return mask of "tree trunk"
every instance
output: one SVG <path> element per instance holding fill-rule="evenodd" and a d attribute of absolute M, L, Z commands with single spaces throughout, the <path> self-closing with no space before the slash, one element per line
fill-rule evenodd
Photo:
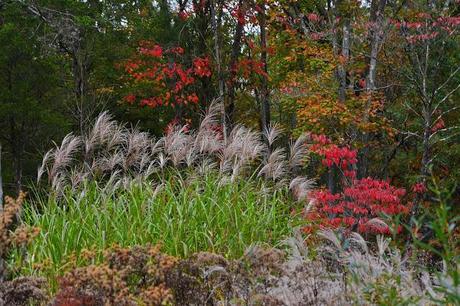
<path fill-rule="evenodd" d="M 268 81 L 268 72 L 267 49 L 267 40 L 266 25 L 265 4 L 261 4 L 261 11 L 259 14 L 260 36 L 261 52 L 261 63 L 262 61 L 264 71 L 266 75 L 261 76 L 262 79 L 261 82 L 260 98 L 261 102 L 261 123 L 262 131 L 266 130 L 270 123 L 270 107 Z"/>
<path fill-rule="evenodd" d="M 9 140 L 9 146 L 10 144 L 13 160 L 14 178 L 15 190 L 18 195 L 22 188 L 22 157 L 24 149 L 24 140 L 22 139 L 23 135 L 22 131 L 18 125 L 14 117 L 10 117 L 9 124 L 10 122 L 10 134 L 11 136 Z"/>
<path fill-rule="evenodd" d="M 235 91 L 236 75 L 236 65 L 238 58 L 240 54 L 241 44 L 242 39 L 244 30 L 244 24 L 237 21 L 237 25 L 236 27 L 232 45 L 232 49 L 229 66 L 229 84 L 227 90 L 227 102 L 225 106 L 225 126 L 227 130 L 226 132 L 229 133 L 233 127 L 234 123 L 235 101 L 236 95 Z M 246 1 L 239 0 L 238 6 L 244 13 L 246 9 Z"/>
<path fill-rule="evenodd" d="M 347 79 L 347 74 L 345 66 L 349 59 L 350 53 L 350 34 L 351 36 L 350 22 L 349 18 L 346 18 L 343 23 L 342 30 L 342 36 L 343 34 L 342 40 L 341 63 L 338 68 L 339 88 L 338 94 L 339 96 L 339 102 L 344 103 L 346 99 Z"/>
<path fill-rule="evenodd" d="M 223 130 L 224 142 L 226 142 L 227 136 L 227 132 L 225 116 L 226 116 L 225 111 L 224 97 L 225 85 L 224 79 L 222 71 L 221 54 L 220 48 L 221 42 L 220 28 L 221 28 L 221 15 L 222 6 L 220 1 L 218 0 L 217 1 L 211 0 L 210 7 L 211 19 L 211 23 L 212 29 L 214 33 L 214 46 L 216 67 L 217 71 L 218 83 L 218 97 L 219 103 L 222 103 L 221 117 L 222 117 Z M 217 11 L 219 13 L 217 16 Z"/>
<path fill-rule="evenodd" d="M 431 146 L 430 142 L 431 130 L 431 117 L 429 112 L 428 111 L 425 117 L 423 140 L 423 152 L 421 164 L 420 173 L 421 176 L 423 181 L 425 182 L 430 173 L 431 155 Z"/>
<path fill-rule="evenodd" d="M 431 146 L 430 139 L 432 131 L 431 130 L 431 125 L 432 121 L 431 114 L 431 107 L 426 107 L 431 105 L 431 103 L 427 103 L 423 110 L 424 128 L 422 146 L 423 153 L 420 168 L 420 179 L 417 181 L 425 186 L 427 183 L 427 179 L 430 174 L 431 158 Z M 412 219 L 411 220 L 411 224 L 412 226 L 416 216 L 418 217 L 420 205 L 423 201 L 426 196 L 426 192 L 420 192 L 416 194 L 412 207 L 411 212 Z"/>
<path fill-rule="evenodd" d="M 23 165 L 22 157 L 23 158 L 24 145 L 22 141 L 17 139 L 16 147 L 14 149 L 13 147 L 14 160 L 13 165 L 14 163 L 14 173 L 15 191 L 18 196 L 22 188 Z"/>
<path fill-rule="evenodd" d="M 221 19 L 221 15 L 217 16 L 217 12 L 216 8 L 220 8 L 220 2 L 212 0 L 211 3 L 211 24 L 214 34 L 214 47 L 216 64 L 218 79 L 218 88 L 219 98 L 223 98 L 225 86 L 224 79 L 222 73 L 221 53 L 220 51 L 221 39 L 220 35 Z"/>
<path fill-rule="evenodd" d="M 349 60 L 350 55 L 351 33 L 351 28 L 350 21 L 349 17 L 345 17 L 342 27 L 342 44 L 340 53 L 341 59 L 337 68 L 337 78 L 339 82 L 338 94 L 338 98 L 340 103 L 345 103 L 346 99 L 346 91 L 348 83 L 347 80 L 347 72 L 345 66 Z M 327 176 L 328 184 L 328 190 L 332 193 L 336 192 L 337 178 L 337 170 L 335 167 L 331 167 L 328 172 L 328 178 Z M 332 42 L 333 46 L 334 54 L 338 56 L 339 52 L 338 47 L 338 40 L 336 30 L 336 18 L 338 13 L 334 7 L 334 13 L 332 17 L 333 38 Z"/>
<path fill-rule="evenodd" d="M 82 50 L 78 44 L 72 48 L 71 55 L 73 59 L 72 62 L 72 72 L 74 80 L 74 92 L 77 105 L 75 111 L 75 118 L 77 119 L 81 135 L 85 134 L 86 123 L 89 118 L 89 112 L 87 112 L 88 105 L 87 96 L 88 78 L 87 80 L 88 72 L 88 67 L 87 58 L 86 54 L 82 54 Z"/>
<path fill-rule="evenodd" d="M 370 21 L 371 29 L 369 37 L 370 43 L 369 64 L 368 73 L 366 81 L 366 89 L 368 96 L 368 100 L 366 105 L 364 121 L 369 122 L 369 113 L 372 103 L 373 95 L 376 89 L 377 60 L 378 54 L 382 39 L 382 33 L 384 11 L 386 4 L 386 0 L 374 0 L 371 4 Z M 362 141 L 364 146 L 359 155 L 358 177 L 361 178 L 368 176 L 368 161 L 369 149 L 368 145 L 369 139 L 369 133 L 365 131 L 362 135 Z"/>

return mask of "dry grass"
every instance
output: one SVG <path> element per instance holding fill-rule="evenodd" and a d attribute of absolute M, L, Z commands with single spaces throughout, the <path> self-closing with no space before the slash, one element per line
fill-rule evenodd
<path fill-rule="evenodd" d="M 85 180 L 92 179 L 118 186 L 127 186 L 130 180 L 150 177 L 156 173 L 161 173 L 166 167 L 173 167 L 177 169 L 190 168 L 206 171 L 206 169 L 218 168 L 223 180 L 232 182 L 244 175 L 252 176 L 257 175 L 287 187 L 300 169 L 307 163 L 309 154 L 306 138 L 302 136 L 291 144 L 287 154 L 285 148 L 275 146 L 275 142 L 281 135 L 281 131 L 277 125 L 270 126 L 264 134 L 236 125 L 225 140 L 217 128 L 220 124 L 220 104 L 214 103 L 208 109 L 196 131 L 189 131 L 186 126 L 176 126 L 167 134 L 157 140 L 146 133 L 116 123 L 106 111 L 98 117 L 88 135 L 76 136 L 69 134 L 63 139 L 62 143 L 45 154 L 42 164 L 38 171 L 38 182 L 46 175 L 52 190 L 59 194 L 67 184 L 76 190 Z M 310 188 L 311 183 L 295 184 L 297 194 L 306 194 L 308 190 L 298 190 L 304 188 Z"/>
<path fill-rule="evenodd" d="M 386 305 L 406 304 L 413 305 L 432 305 L 436 302 L 443 304 L 447 295 L 452 294 L 449 290 L 457 291 L 459 297 L 460 287 L 454 283 L 451 277 L 445 271 L 438 274 L 429 274 L 425 267 L 421 266 L 416 262 L 407 257 L 403 258 L 398 248 L 390 246 L 391 239 L 381 236 L 377 237 L 374 251 L 368 247 L 368 243 L 359 233 L 350 233 L 347 237 L 331 230 L 324 230 L 318 234 L 327 242 L 319 249 L 322 256 L 327 259 L 329 270 L 340 272 L 347 275 L 348 295 L 355 304 Z M 443 282 L 451 283 L 447 286 Z"/>

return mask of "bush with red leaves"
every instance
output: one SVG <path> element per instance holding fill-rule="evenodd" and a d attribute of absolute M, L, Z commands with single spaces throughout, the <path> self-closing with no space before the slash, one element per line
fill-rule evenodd
<path fill-rule="evenodd" d="M 346 147 L 339 147 L 324 135 L 312 135 L 313 143 L 310 150 L 322 157 L 322 164 L 329 169 L 335 166 L 342 171 L 343 175 L 348 179 L 343 180 L 342 192 L 333 194 L 326 190 L 318 189 L 311 192 L 310 197 L 314 204 L 314 210 L 306 213 L 307 218 L 322 227 L 342 227 L 362 233 L 385 234 L 390 234 L 390 228 L 378 217 L 384 216 L 407 215 L 410 210 L 410 203 L 404 203 L 403 199 L 406 193 L 406 189 L 393 187 L 389 182 L 370 178 L 356 179 L 356 172 L 353 167 L 357 162 L 357 151 Z M 303 229 L 307 232 L 312 231 L 310 226 Z"/>
<path fill-rule="evenodd" d="M 199 99 L 193 86 L 199 78 L 209 78 L 212 74 L 210 61 L 208 57 L 196 57 L 192 59 L 191 63 L 184 63 L 184 49 L 180 47 L 165 49 L 159 45 L 148 41 L 140 41 L 137 53 L 123 65 L 127 78 L 127 83 L 133 92 L 125 96 L 124 101 L 130 104 L 138 103 L 141 106 L 147 106 L 153 108 L 161 106 L 171 106 L 193 104 L 198 104 Z"/>

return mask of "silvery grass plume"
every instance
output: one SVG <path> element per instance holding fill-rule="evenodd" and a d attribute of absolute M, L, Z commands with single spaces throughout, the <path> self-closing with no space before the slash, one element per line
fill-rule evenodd
<path fill-rule="evenodd" d="M 59 197 L 63 194 L 62 193 L 67 185 L 68 181 L 66 180 L 67 176 L 62 172 L 60 172 L 58 173 L 52 177 L 51 184 L 51 189 L 57 192 L 57 196 Z"/>
<path fill-rule="evenodd" d="M 126 141 L 123 145 L 124 158 L 123 163 L 123 169 L 125 173 L 131 170 L 135 173 L 139 172 L 142 167 L 148 164 L 151 158 L 150 154 L 151 140 L 147 132 L 141 132 L 136 129 L 132 129 L 134 130 L 129 131 L 127 135 Z"/>
<path fill-rule="evenodd" d="M 214 101 L 213 101 L 206 111 L 200 123 L 199 130 L 205 130 L 209 128 L 220 124 L 220 114 L 222 107 L 222 103 L 218 103 Z"/>
<path fill-rule="evenodd" d="M 251 162 L 259 158 L 266 149 L 260 139 L 260 134 L 250 130 L 238 124 L 231 132 L 227 140 L 228 142 L 223 149 L 220 158 L 220 169 L 222 173 L 231 171 L 233 176 L 238 175 Z"/>
<path fill-rule="evenodd" d="M 289 161 L 284 148 L 273 148 L 274 142 L 281 136 L 281 129 L 275 124 L 270 126 L 264 133 L 270 147 L 263 140 L 263 134 L 240 125 L 236 125 L 225 140 L 218 128 L 221 123 L 221 104 L 213 102 L 206 112 L 197 130 L 192 132 L 185 126 L 175 126 L 171 132 L 156 140 L 147 133 L 117 123 L 108 112 L 103 112 L 96 120 L 88 135 L 79 137 L 70 134 L 65 137 L 60 145 L 45 154 L 37 176 L 38 181 L 47 173 L 52 189 L 61 188 L 70 182 L 74 189 L 85 179 L 103 180 L 107 183 L 113 183 L 112 174 L 117 173 L 118 186 L 127 186 L 132 178 L 140 179 L 148 177 L 158 171 L 162 171 L 169 166 L 180 168 L 188 167 L 203 172 L 217 167 L 222 177 L 222 181 L 233 182 L 243 174 L 257 175 L 284 185 L 291 173 L 289 164 L 299 165 L 307 152 L 301 147 L 302 137 L 297 140 L 291 149 Z M 308 188 L 308 179 L 291 187 L 297 191 L 301 199 Z M 73 159 L 80 150 L 82 154 L 80 164 L 71 169 Z M 253 172 L 247 170 L 260 168 Z"/>
<path fill-rule="evenodd" d="M 48 163 L 51 162 L 54 149 L 49 149 L 45 154 L 42 160 L 41 166 L 38 168 L 37 177 L 37 182 L 41 182 L 40 181 L 43 175 L 48 170 L 47 167 Z"/>
<path fill-rule="evenodd" d="M 453 275 L 448 272 L 447 265 L 445 261 L 443 261 L 443 268 L 441 273 L 437 274 L 432 285 L 431 281 L 429 276 L 425 276 L 424 283 L 429 290 L 429 294 L 433 299 L 438 300 L 443 299 L 442 294 L 447 296 L 458 297 L 460 296 L 460 284 L 455 280 Z M 458 276 L 460 269 L 460 265 L 457 261 L 455 268 Z M 435 293 L 433 289 L 436 289 L 437 293 Z"/>
<path fill-rule="evenodd" d="M 99 115 L 89 133 L 85 138 L 85 159 L 87 159 L 94 155 L 97 149 L 105 149 L 106 152 L 117 146 L 124 141 L 125 137 L 125 132 L 123 127 L 119 126 L 117 122 L 113 120 L 113 117 L 106 111 Z"/>
<path fill-rule="evenodd" d="M 105 194 L 111 194 L 118 189 L 122 182 L 121 181 L 121 170 L 116 170 L 112 172 L 103 189 Z"/>
<path fill-rule="evenodd" d="M 198 174 L 203 175 L 207 173 L 212 170 L 217 169 L 218 166 L 217 163 L 212 160 L 208 158 L 205 158 L 201 160 L 197 167 L 197 170 Z"/>
<path fill-rule="evenodd" d="M 395 291 L 398 296 L 406 300 L 418 300 L 420 305 L 429 305 L 429 292 L 432 290 L 427 281 L 423 282 L 419 277 L 420 274 L 408 264 L 407 260 L 402 258 L 398 249 L 389 247 L 390 243 L 390 239 L 382 236 L 377 236 L 377 250 L 373 252 L 368 248 L 367 243 L 363 237 L 357 233 L 352 233 L 348 239 L 341 239 L 333 230 L 324 230 L 318 234 L 330 243 L 327 247 L 322 248 L 322 252 L 328 253 L 330 257 L 336 259 L 336 265 L 342 267 L 352 275 L 350 287 L 354 297 L 360 301 L 366 301 L 366 297 L 371 292 L 378 290 L 390 290 Z"/>
<path fill-rule="evenodd" d="M 309 249 L 305 241 L 305 238 L 298 227 L 293 230 L 293 235 L 283 241 L 283 244 L 287 246 L 289 250 L 289 253 L 290 257 L 299 260 L 308 260 L 309 250 Z"/>
<path fill-rule="evenodd" d="M 64 178 L 62 176 L 65 171 L 67 167 L 69 167 L 74 158 L 75 153 L 79 150 L 82 143 L 80 136 L 76 136 L 69 134 L 64 137 L 60 146 L 57 146 L 46 153 L 42 162 L 42 164 L 38 171 L 37 180 L 38 182 L 46 171 L 49 182 L 57 186 L 59 181 L 60 181 Z"/>
<path fill-rule="evenodd" d="M 100 157 L 97 161 L 97 166 L 102 172 L 106 172 L 110 173 L 114 171 L 118 168 L 120 167 L 121 168 L 123 164 L 125 159 L 124 154 L 121 150 L 117 150 L 113 152 L 111 153 L 113 154 L 106 154 Z"/>
<path fill-rule="evenodd" d="M 202 154 L 214 155 L 222 150 L 224 146 L 223 140 L 221 136 L 215 129 L 219 124 L 220 122 L 220 112 L 222 107 L 220 103 L 213 102 L 208 109 L 200 124 L 200 125 L 195 137 L 195 146 L 201 155 Z"/>
<path fill-rule="evenodd" d="M 283 148 L 277 148 L 269 153 L 268 157 L 259 172 L 258 175 L 274 181 L 278 181 L 284 178 L 287 174 L 287 165 L 286 156 L 285 152 Z"/>
<path fill-rule="evenodd" d="M 186 129 L 187 131 L 187 126 L 174 126 L 171 132 L 167 133 L 163 138 L 163 145 L 165 154 L 175 167 L 179 166 L 181 162 L 185 160 L 187 156 L 188 150 L 190 150 L 191 136 L 187 134 Z"/>
<path fill-rule="evenodd" d="M 299 168 L 303 166 L 308 162 L 309 152 L 306 145 L 307 139 L 306 135 L 302 135 L 297 138 L 295 142 L 291 141 L 290 145 L 289 149 L 290 147 L 289 161 L 288 161 L 290 169 L 294 172 L 298 170 Z"/>
<path fill-rule="evenodd" d="M 308 198 L 310 193 L 315 187 L 315 181 L 306 177 L 300 176 L 293 178 L 289 185 L 289 189 L 290 189 L 296 201 L 300 202 L 304 202 L 308 201 Z"/>
<path fill-rule="evenodd" d="M 158 155 L 158 165 L 160 169 L 164 169 L 166 166 L 168 162 L 169 158 L 162 153 L 164 152 L 160 152 Z"/>
<path fill-rule="evenodd" d="M 279 124 L 277 123 L 273 123 L 275 124 L 270 124 L 264 129 L 263 134 L 265 138 L 267 141 L 269 147 L 271 148 L 277 139 L 281 136 L 282 130 Z"/>
<path fill-rule="evenodd" d="M 276 257 L 269 253 L 263 251 L 261 259 L 267 265 L 275 266 L 279 271 L 276 276 L 272 275 L 270 281 L 264 282 L 263 292 L 271 296 L 284 305 L 347 305 L 346 285 L 343 278 L 331 274 L 327 269 L 326 264 L 321 259 L 309 256 L 309 249 L 305 240 L 300 231 L 295 229 L 293 236 L 285 240 L 283 244 L 287 246 L 287 258 L 283 257 L 281 261 L 272 263 Z M 261 253 L 260 248 L 253 248 L 250 252 L 246 252 L 246 257 L 251 256 L 256 257 L 257 253 Z"/>
<path fill-rule="evenodd" d="M 84 171 L 80 169 L 71 169 L 69 177 L 70 186 L 74 192 L 86 179 L 90 177 L 90 173 Z"/>

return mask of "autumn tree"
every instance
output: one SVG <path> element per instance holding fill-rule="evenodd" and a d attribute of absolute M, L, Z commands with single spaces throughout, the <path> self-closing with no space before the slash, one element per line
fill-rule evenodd
<path fill-rule="evenodd" d="M 450 143 L 458 138 L 460 127 L 454 118 L 458 113 L 459 107 L 455 101 L 460 87 L 460 67 L 458 53 L 458 39 L 460 19 L 446 1 L 441 3 L 433 2 L 430 6 L 417 2 L 415 7 L 406 9 L 405 14 L 400 18 L 393 21 L 395 29 L 400 36 L 400 51 L 407 59 L 407 66 L 401 70 L 401 76 L 406 80 L 404 89 L 405 105 L 413 119 L 408 130 L 403 130 L 402 133 L 414 136 L 421 148 L 421 154 L 419 170 L 419 183 L 426 185 L 429 176 L 433 174 L 432 169 L 443 154 L 443 148 L 448 148 Z"/>
<path fill-rule="evenodd" d="M 283 35 L 278 35 L 278 40 L 272 44 L 278 45 L 277 53 L 284 54 L 283 58 L 277 55 L 278 62 L 273 66 L 281 66 L 288 70 L 279 84 L 278 97 L 292 105 L 291 110 L 296 114 L 294 130 L 300 133 L 306 130 L 325 134 L 342 143 L 352 144 L 363 152 L 371 145 L 376 146 L 375 139 L 391 137 L 393 132 L 387 120 L 382 116 L 385 98 L 375 85 L 377 56 L 384 38 L 383 27 L 377 27 L 377 23 L 383 24 L 382 15 L 384 4 L 375 1 L 370 8 L 361 5 L 356 1 L 339 1 L 326 3 L 316 2 L 311 6 L 281 2 L 277 15 L 273 23 L 274 28 L 283 30 Z M 328 180 L 331 191 L 337 184 L 336 169 L 331 167 Z M 362 170 L 368 167 L 362 162 L 355 165 Z M 367 171 L 359 171 L 359 176 L 364 176 Z M 373 58 L 371 70 L 368 58 Z M 369 89 L 368 84 L 374 84 L 373 89 Z M 369 75 L 374 81 L 368 83 Z M 366 56 L 372 52 L 373 56 Z M 283 74 L 279 69 L 277 72 Z"/>

